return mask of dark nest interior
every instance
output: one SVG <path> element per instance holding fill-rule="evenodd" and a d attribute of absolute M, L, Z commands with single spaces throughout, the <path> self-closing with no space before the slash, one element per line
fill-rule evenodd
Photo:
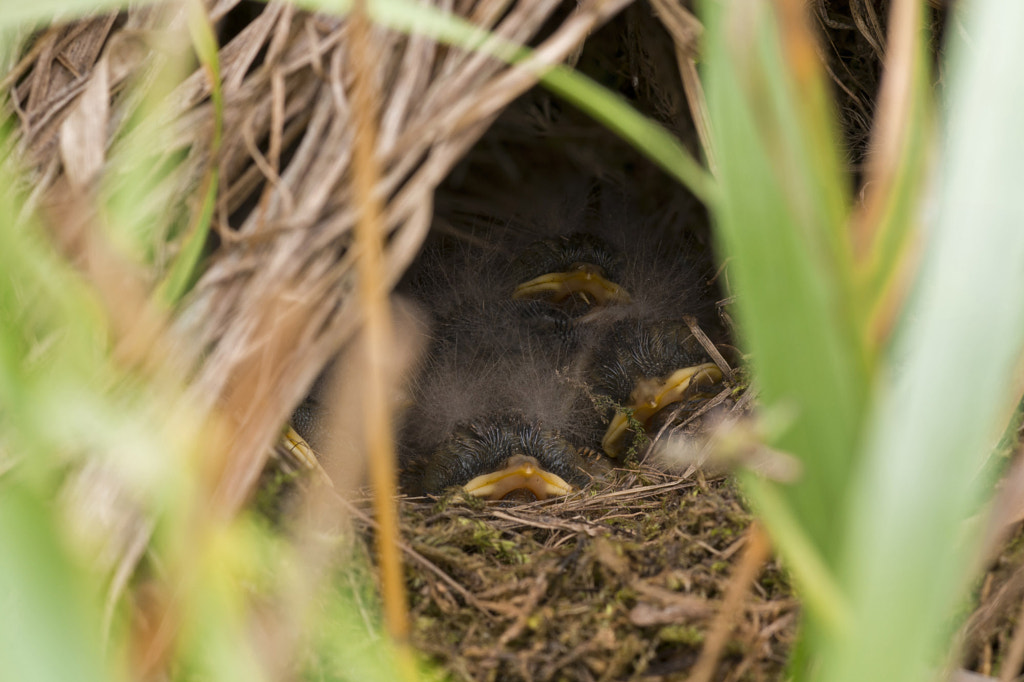
<path fill-rule="evenodd" d="M 569 680 L 684 679 L 703 664 L 721 681 L 781 679 L 800 613 L 785 573 L 775 560 L 757 561 L 743 499 L 727 475 L 645 455 L 655 446 L 642 442 L 614 462 L 597 455 L 591 481 L 569 497 L 520 503 L 484 502 L 461 493 L 402 498 L 400 513 L 415 647 L 459 680 Z M 248 498 L 274 519 L 288 513 L 289 499 L 278 490 L 289 464 L 245 455 L 268 443 L 357 324 L 350 283 L 347 151 L 351 145 L 344 73 L 343 24 L 273 4 L 218 2 L 210 7 L 220 30 L 225 139 L 219 156 L 224 180 L 205 267 L 174 326 L 194 367 L 196 395 L 237 417 L 241 439 L 232 446 L 221 492 L 228 508 Z M 727 270 L 717 267 L 707 215 L 698 201 L 614 134 L 539 86 L 528 73 L 428 41 L 382 31 L 379 37 L 381 83 L 409 85 L 405 96 L 386 99 L 381 122 L 388 279 L 407 298 L 423 297 L 423 282 L 443 279 L 455 265 L 443 255 L 488 253 L 511 261 L 503 247 L 564 235 L 568 224 L 602 223 L 624 244 L 660 244 L 685 263 L 694 292 L 676 313 L 690 316 L 733 369 L 711 399 L 662 419 L 648 434 L 655 443 L 679 433 L 699 444 L 706 417 L 724 418 L 750 409 L 740 351 L 732 338 Z M 456 11 L 544 50 L 549 61 L 566 61 L 667 127 L 697 155 L 701 149 L 680 67 L 696 48 L 696 33 L 684 44 L 662 2 L 560 4 L 551 0 L 533 3 L 456 2 Z M 62 110 L 85 89 L 102 53 L 114 111 L 124 111 L 126 96 L 119 86 L 142 62 L 133 40 L 155 24 L 151 13 L 135 11 L 50 30 L 27 42 L 26 58 L 4 82 L 14 92 L 24 154 L 37 170 L 40 202 L 66 225 L 56 240 L 70 252 L 81 246 L 81 226 L 67 222 L 77 203 L 57 197 L 88 182 L 93 168 L 58 151 L 66 126 L 85 125 Z M 852 187 L 865 157 L 884 53 L 887 3 L 877 0 L 816 0 L 807 5 L 823 36 L 822 56 L 833 85 Z M 988 675 L 1006 646 L 1024 587 L 1019 533 L 978 585 L 979 604 L 965 631 L 967 665 Z M 210 130 L 210 91 L 198 75 L 176 91 L 178 138 L 162 153 L 186 156 L 182 196 L 200 183 L 208 161 L 203 143 Z M 256 359 L 240 352 L 269 327 L 293 329 Z M 723 622 L 727 625 L 718 662 L 699 660 Z M 353 514 L 362 536 L 371 544 L 376 526 L 361 505 Z M 729 600 L 730 590 L 744 572 L 755 576 L 744 601 Z M 944 11 L 932 12 L 933 45 L 941 45 Z M 245 378 L 268 365 L 275 371 L 258 386 Z M 167 242 L 182 227 L 168 217 Z M 72 69 L 57 69 L 73 46 Z M 247 409 L 256 395 L 261 409 Z"/>

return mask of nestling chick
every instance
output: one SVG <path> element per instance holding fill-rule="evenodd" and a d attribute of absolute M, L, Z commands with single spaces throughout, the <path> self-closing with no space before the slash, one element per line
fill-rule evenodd
<path fill-rule="evenodd" d="M 545 300 L 566 310 L 573 319 L 573 331 L 579 355 L 575 362 L 584 368 L 582 375 L 590 393 L 617 407 L 605 411 L 606 428 L 600 442 L 602 451 L 615 458 L 627 445 L 630 425 L 646 427 L 654 416 L 670 405 L 697 398 L 710 385 L 721 380 L 722 375 L 680 317 L 684 313 L 699 312 L 700 296 L 694 268 L 678 257 L 678 250 L 659 248 L 653 240 L 633 238 L 632 248 L 616 247 L 601 237 L 585 233 L 575 233 L 534 243 L 514 264 L 522 280 L 514 289 L 514 296 Z M 612 239 L 623 236 L 606 225 L 603 232 Z"/>
<path fill-rule="evenodd" d="M 544 300 L 581 314 L 593 306 L 614 305 L 631 301 L 628 292 L 615 281 L 619 278 L 623 260 L 605 241 L 594 235 L 583 233 L 536 241 L 512 262 L 511 273 L 516 283 L 511 296 L 517 299 Z"/>
<path fill-rule="evenodd" d="M 594 393 L 605 396 L 617 406 L 608 418 L 608 426 L 601 440 L 602 451 L 614 458 L 627 446 L 629 425 L 637 424 L 646 428 L 655 416 L 670 405 L 700 397 L 709 387 L 722 380 L 722 373 L 711 361 L 683 321 L 672 320 L 650 321 L 634 318 L 617 321 L 595 329 L 587 375 Z"/>
<path fill-rule="evenodd" d="M 414 403 L 405 416 L 401 437 L 403 484 L 409 492 L 436 494 L 449 487 L 462 486 L 470 495 L 498 499 L 520 489 L 539 499 L 564 494 L 587 480 L 579 452 L 583 434 L 593 427 L 594 413 L 579 389 L 573 364 L 578 345 L 570 320 L 564 311 L 543 302 L 497 297 L 486 287 L 476 287 L 443 295 L 446 314 L 436 321 L 435 341 L 413 391 Z M 453 308 L 449 298 L 459 299 Z"/>
<path fill-rule="evenodd" d="M 410 494 L 436 494 L 460 485 L 469 494 L 494 499 L 522 495 L 538 499 L 565 494 L 588 480 L 588 463 L 581 454 L 599 447 L 614 458 L 628 446 L 631 427 L 642 430 L 667 405 L 696 399 L 722 376 L 680 317 L 701 312 L 702 292 L 695 270 L 677 245 L 664 245 L 642 226 L 623 231 L 633 218 L 616 203 L 620 196 L 601 197 L 600 211 L 583 211 L 554 235 L 532 240 L 513 229 L 476 247 L 440 242 L 429 249 L 407 281 L 412 294 L 431 315 L 432 342 L 409 392 L 408 407 L 400 417 L 399 444 L 402 486 Z M 317 406 L 309 402 L 294 414 L 298 431 L 319 435 Z M 536 228 L 552 234 L 543 224 Z"/>

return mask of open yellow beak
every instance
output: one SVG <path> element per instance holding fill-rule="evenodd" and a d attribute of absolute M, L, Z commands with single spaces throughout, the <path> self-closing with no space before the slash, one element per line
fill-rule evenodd
<path fill-rule="evenodd" d="M 606 278 L 598 267 L 590 264 L 581 264 L 568 271 L 549 273 L 540 276 L 518 285 L 513 292 L 513 298 L 522 299 L 545 299 L 558 304 L 571 296 L 579 296 L 588 302 L 600 305 L 630 302 L 630 296 L 623 288 Z"/>
<path fill-rule="evenodd" d="M 700 387 L 709 386 L 721 380 L 722 374 L 719 368 L 711 362 L 677 370 L 664 379 L 651 379 L 640 382 L 631 394 L 628 408 L 632 408 L 632 418 L 646 425 L 654 415 L 669 405 L 681 401 L 687 394 L 691 387 Z M 630 418 L 624 412 L 617 412 L 612 419 L 602 440 L 602 448 L 609 457 L 617 457 L 624 445 L 630 422 Z"/>
<path fill-rule="evenodd" d="M 464 485 L 464 489 L 468 494 L 485 499 L 499 500 L 516 491 L 525 490 L 530 492 L 539 500 L 565 495 L 572 491 L 573 487 L 558 476 L 541 468 L 535 458 L 522 455 L 516 455 L 508 459 L 506 468 L 475 477 Z"/>

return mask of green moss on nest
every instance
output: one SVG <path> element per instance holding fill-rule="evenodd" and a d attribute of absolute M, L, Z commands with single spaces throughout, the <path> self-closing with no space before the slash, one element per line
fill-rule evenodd
<path fill-rule="evenodd" d="M 664 626 L 657 632 L 657 637 L 660 641 L 668 643 L 678 643 L 696 648 L 702 645 L 705 639 L 704 632 L 693 626 L 678 625 Z"/>
<path fill-rule="evenodd" d="M 404 501 L 401 508 L 404 535 L 416 551 L 467 592 L 462 595 L 436 572 L 415 564 L 406 567 L 414 621 L 413 642 L 459 679 L 509 680 L 528 679 L 634 679 L 642 675 L 689 669 L 721 603 L 739 553 L 734 546 L 750 521 L 732 484 L 720 479 L 695 495 L 696 482 L 678 479 L 642 466 L 616 471 L 605 481 L 568 498 L 521 505 L 465 503 L 457 496 L 438 502 Z M 724 671 L 745 662 L 764 679 L 778 678 L 795 623 L 795 603 L 776 564 L 767 565 L 736 626 L 733 637 L 742 646 L 721 663 Z M 768 622 L 784 620 L 766 642 L 758 638 Z"/>

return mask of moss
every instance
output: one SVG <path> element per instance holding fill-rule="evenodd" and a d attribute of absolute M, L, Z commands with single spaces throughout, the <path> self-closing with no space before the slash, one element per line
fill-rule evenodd
<path fill-rule="evenodd" d="M 710 570 L 714 573 L 725 573 L 729 571 L 730 563 L 722 561 L 718 561 L 711 564 Z"/>
<path fill-rule="evenodd" d="M 526 564 L 530 562 L 530 557 L 528 553 L 523 551 L 519 543 L 512 539 L 505 538 L 500 530 L 495 528 L 483 520 L 461 517 L 455 522 L 468 531 L 466 546 L 482 552 L 493 554 L 501 561 L 507 563 Z M 531 544 L 527 540 L 526 545 Z"/>
<path fill-rule="evenodd" d="M 665 655 L 687 662 L 702 643 L 711 620 L 640 625 L 647 618 L 670 618 L 673 595 L 715 599 L 723 594 L 738 554 L 725 561 L 705 549 L 733 542 L 715 530 L 725 526 L 737 538 L 747 520 L 732 485 L 712 479 L 705 492 L 693 497 L 694 482 L 680 482 L 678 487 L 637 493 L 636 499 L 623 494 L 643 478 L 664 484 L 666 477 L 640 465 L 636 470 L 614 471 L 606 485 L 574 498 L 509 508 L 494 503 L 475 505 L 404 502 L 401 506 L 403 531 L 413 548 L 485 605 L 468 603 L 434 572 L 413 564 L 407 567 L 414 624 L 413 642 L 454 674 L 454 679 L 585 679 L 589 678 L 630 679 L 656 669 Z M 772 568 L 760 590 L 781 601 L 772 615 L 743 616 L 735 627 L 749 636 L 777 617 L 788 621 L 755 660 L 762 679 L 778 679 L 785 654 L 779 648 L 793 635 L 792 601 L 781 572 Z M 496 645 L 511 628 L 520 629 L 514 638 L 504 642 L 495 663 Z M 567 661 L 560 670 L 550 669 L 553 661 Z M 738 665 L 738 661 L 727 661 L 722 668 Z"/>
<path fill-rule="evenodd" d="M 252 502 L 252 510 L 276 527 L 280 526 L 284 518 L 286 509 L 297 484 L 303 476 L 301 472 L 288 472 L 276 467 L 276 461 L 272 460 L 261 474 L 260 481 Z"/>
<path fill-rule="evenodd" d="M 683 644 L 696 648 L 703 644 L 704 640 L 704 633 L 695 626 L 687 625 L 670 625 L 661 628 L 655 637 L 662 642 Z"/>

